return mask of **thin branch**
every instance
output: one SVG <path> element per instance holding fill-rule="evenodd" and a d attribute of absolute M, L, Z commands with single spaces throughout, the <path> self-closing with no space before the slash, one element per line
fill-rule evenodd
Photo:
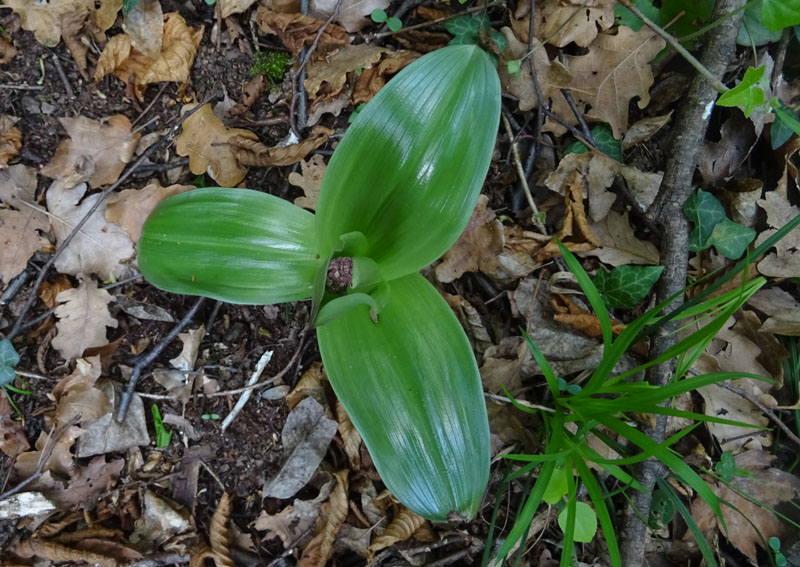
<path fill-rule="evenodd" d="M 772 410 L 760 402 L 756 398 L 746 391 L 731 385 L 725 382 L 720 382 L 718 385 L 736 394 L 745 399 L 757 407 L 786 434 L 789 439 L 800 448 L 800 439 Z"/>
<path fill-rule="evenodd" d="M 539 215 L 538 207 L 533 199 L 522 165 L 520 157 L 519 148 L 517 144 L 514 140 L 514 135 L 508 119 L 504 113 L 501 114 L 505 128 L 509 137 L 512 149 L 512 153 L 517 172 L 525 195 L 532 212 L 531 220 L 538 231 L 542 234 L 547 234 L 546 229 Z"/>
<path fill-rule="evenodd" d="M 493 6 L 502 4 L 499 2 L 492 2 L 484 5 L 475 6 L 461 12 L 454 13 L 449 15 L 415 25 L 404 27 L 397 31 L 382 32 L 373 34 L 365 38 L 365 43 L 369 43 L 377 39 L 390 36 L 404 33 L 410 31 L 426 28 L 463 15 L 485 10 Z"/>

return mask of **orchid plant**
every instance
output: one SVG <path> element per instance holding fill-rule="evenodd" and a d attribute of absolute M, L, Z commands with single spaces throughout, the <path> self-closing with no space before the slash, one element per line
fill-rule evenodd
<path fill-rule="evenodd" d="M 493 56 L 474 44 L 447 47 L 423 56 L 395 76 L 356 117 L 333 154 L 323 180 L 315 215 L 270 194 L 246 189 L 202 188 L 165 199 L 147 219 L 139 245 L 139 267 L 148 280 L 164 290 L 245 304 L 264 304 L 312 299 L 311 320 L 316 329 L 324 366 L 334 391 L 362 437 L 385 484 L 410 510 L 435 521 L 474 516 L 486 488 L 490 462 L 488 422 L 477 365 L 464 331 L 440 294 L 418 271 L 440 257 L 453 244 L 467 224 L 488 171 L 500 117 L 500 86 Z"/>

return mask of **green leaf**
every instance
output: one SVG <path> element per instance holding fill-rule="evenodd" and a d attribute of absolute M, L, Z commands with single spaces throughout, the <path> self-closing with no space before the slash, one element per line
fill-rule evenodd
<path fill-rule="evenodd" d="M 577 542 L 586 543 L 591 542 L 597 530 L 597 517 L 593 509 L 587 504 L 583 502 L 575 502 L 575 511 L 573 540 Z M 563 532 L 567 532 L 567 509 L 563 509 L 558 517 L 558 523 Z"/>
<path fill-rule="evenodd" d="M 760 47 L 780 40 L 781 32 L 768 29 L 765 25 L 762 16 L 763 9 L 761 0 L 747 2 L 737 36 L 737 44 L 747 47 Z"/>
<path fill-rule="evenodd" d="M 4 339 L 0 341 L 0 388 L 10 383 L 17 377 L 14 369 L 20 360 L 20 357 L 14 348 L 10 340 Z"/>
<path fill-rule="evenodd" d="M 451 46 L 429 53 L 402 70 L 369 102 L 345 134 L 326 170 L 317 207 L 316 225 L 321 256 L 327 258 L 339 244 L 340 235 L 355 231 L 363 233 L 370 246 L 364 254 L 376 261 L 386 281 L 417 271 L 437 259 L 455 242 L 469 220 L 488 169 L 499 123 L 500 107 L 500 89 L 499 80 L 490 55 L 476 46 Z"/>
<path fill-rule="evenodd" d="M 508 74 L 516 79 L 520 79 L 521 65 L 521 60 L 512 60 L 506 62 L 507 70 Z"/>
<path fill-rule="evenodd" d="M 370 15 L 371 19 L 375 22 L 380 23 L 386 22 L 388 18 L 387 13 L 382 9 L 379 8 L 372 11 Z"/>
<path fill-rule="evenodd" d="M 781 543 L 779 538 L 774 536 L 773 536 L 768 539 L 768 544 L 771 549 L 776 552 L 780 551 Z"/>
<path fill-rule="evenodd" d="M 358 306 L 333 322 L 317 329 L 321 355 L 333 389 L 362 437 L 386 486 L 411 510 L 434 521 L 445 521 L 450 510 L 470 518 L 476 513 L 487 484 L 490 460 L 488 422 L 478 369 L 468 341 L 459 323 L 443 298 L 421 275 L 415 273 L 391 282 L 392 298 L 374 323 L 366 306 Z"/>
<path fill-rule="evenodd" d="M 762 11 L 763 24 L 769 29 L 775 31 L 800 24 L 800 0 L 763 0 Z"/>
<path fill-rule="evenodd" d="M 151 408 L 156 434 L 156 446 L 159 448 L 164 448 L 169 445 L 173 432 L 166 429 L 163 423 L 162 417 L 156 404 L 152 404 Z"/>
<path fill-rule="evenodd" d="M 654 491 L 651 501 L 648 524 L 656 530 L 660 530 L 669 525 L 675 513 L 675 508 L 670 497 L 662 490 L 659 488 Z"/>
<path fill-rule="evenodd" d="M 782 145 L 791 137 L 792 133 L 800 135 L 800 120 L 798 117 L 797 112 L 787 107 L 778 101 L 772 109 L 778 119 L 773 122 L 771 129 L 772 143 L 772 148 L 776 149 Z"/>
<path fill-rule="evenodd" d="M 176 293 L 206 296 L 233 303 L 266 304 L 305 299 L 311 296 L 314 278 L 324 261 L 316 252 L 314 238 L 314 218 L 312 214 L 277 197 L 247 189 L 207 188 L 190 191 L 171 197 L 160 204 L 145 222 L 140 240 L 138 261 L 142 274 L 157 287 Z"/>
<path fill-rule="evenodd" d="M 395 17 L 390 17 L 387 21 L 387 26 L 391 32 L 395 32 L 399 31 L 403 25 L 401 20 Z"/>
<path fill-rule="evenodd" d="M 734 457 L 732 453 L 728 451 L 724 451 L 720 457 L 720 461 L 714 465 L 714 470 L 724 482 L 728 483 L 733 479 L 736 473 L 736 466 Z"/>
<path fill-rule="evenodd" d="M 739 259 L 756 236 L 755 230 L 726 219 L 716 225 L 708 242 L 709 245 L 713 245 L 720 254 L 730 259 Z"/>
<path fill-rule="evenodd" d="M 726 219 L 725 211 L 720 202 L 711 194 L 698 189 L 696 193 L 690 196 L 684 204 L 684 211 L 687 217 L 694 225 L 694 229 L 690 236 L 689 250 L 695 252 L 709 247 L 708 241 L 716 225 Z"/>
<path fill-rule="evenodd" d="M 613 159 L 621 163 L 623 162 L 623 157 L 621 141 L 614 138 L 612 129 L 606 123 L 601 123 L 591 130 L 592 135 L 599 151 L 607 155 Z M 581 141 L 575 141 L 563 151 L 565 156 L 571 153 L 581 154 L 589 152 L 589 148 Z"/>
<path fill-rule="evenodd" d="M 716 104 L 720 106 L 729 107 L 738 107 L 742 109 L 747 118 L 754 110 L 765 103 L 765 98 L 764 91 L 760 84 L 765 72 L 766 66 L 762 66 L 756 69 L 749 67 L 739 85 L 721 95 Z"/>
<path fill-rule="evenodd" d="M 606 305 L 612 308 L 623 308 L 628 309 L 632 308 L 645 298 L 663 271 L 663 266 L 646 266 L 620 265 L 610 271 L 600 268 L 595 275 L 594 282 Z"/>
<path fill-rule="evenodd" d="M 567 472 L 564 466 L 560 466 L 555 469 L 549 481 L 542 497 L 542 500 L 547 504 L 554 505 L 566 495 L 568 490 Z"/>

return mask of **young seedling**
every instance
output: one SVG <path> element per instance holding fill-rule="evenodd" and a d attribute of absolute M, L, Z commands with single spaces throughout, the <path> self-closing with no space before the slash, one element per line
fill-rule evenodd
<path fill-rule="evenodd" d="M 428 53 L 403 70 L 367 104 L 342 138 L 327 167 L 315 215 L 270 194 L 243 189 L 207 188 L 190 191 L 163 201 L 146 221 L 139 245 L 139 265 L 146 278 L 162 289 L 238 303 L 261 304 L 312 299 L 311 323 L 315 326 L 325 369 L 334 390 L 363 439 L 385 484 L 407 508 L 433 521 L 444 521 L 452 514 L 469 518 L 476 513 L 487 484 L 490 460 L 488 422 L 478 370 L 467 337 L 444 299 L 418 271 L 440 257 L 456 241 L 471 216 L 491 159 L 500 117 L 500 85 L 492 56 L 475 45 L 459 45 Z"/>
<path fill-rule="evenodd" d="M 390 31 L 395 32 L 399 31 L 402 27 L 402 21 L 395 17 L 389 17 L 386 12 L 382 9 L 374 9 L 370 16 L 373 21 L 377 23 L 386 23 L 386 24 Z"/>

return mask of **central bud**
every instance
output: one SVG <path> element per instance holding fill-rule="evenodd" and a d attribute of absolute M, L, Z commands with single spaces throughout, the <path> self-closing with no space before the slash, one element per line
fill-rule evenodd
<path fill-rule="evenodd" d="M 329 263 L 325 287 L 328 292 L 335 294 L 342 294 L 350 287 L 353 281 L 353 260 L 348 257 L 333 258 Z"/>

